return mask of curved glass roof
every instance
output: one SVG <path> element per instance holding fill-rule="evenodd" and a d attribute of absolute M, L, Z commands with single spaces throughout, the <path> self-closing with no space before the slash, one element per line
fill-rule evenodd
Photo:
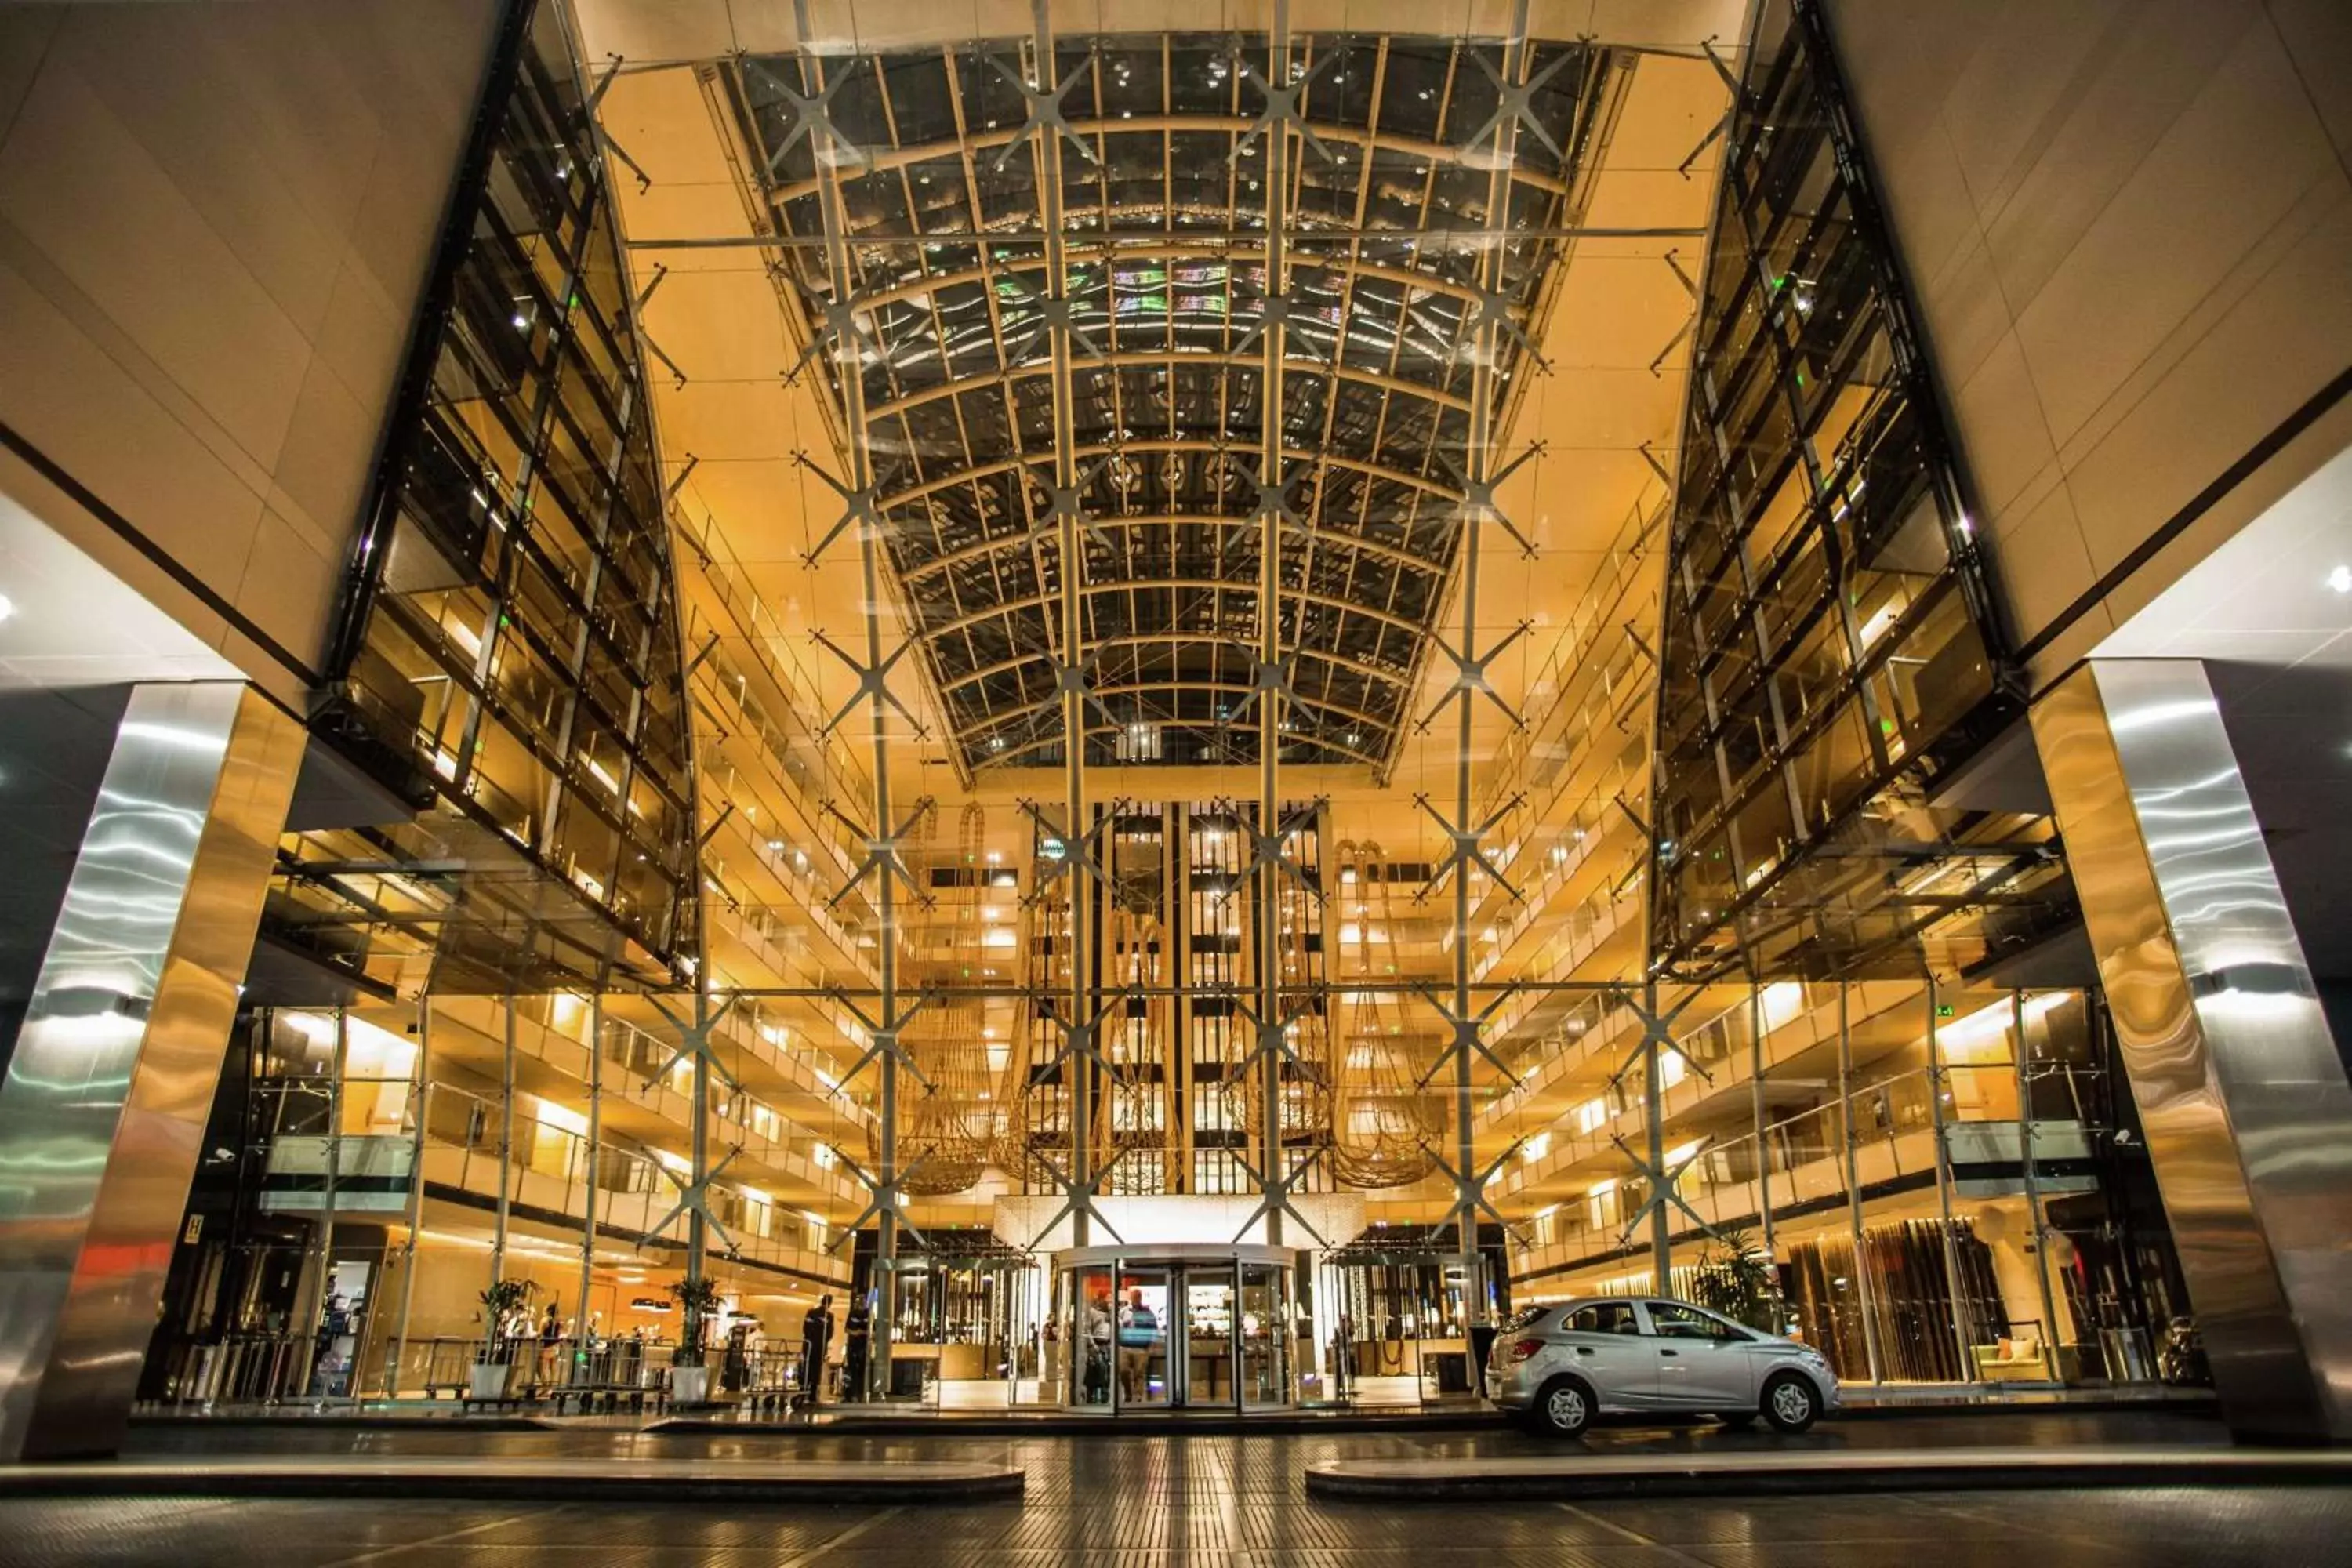
<path fill-rule="evenodd" d="M 740 56 L 717 72 L 775 249 L 774 281 L 810 348 L 796 374 L 826 374 L 839 441 L 871 463 L 868 481 L 838 452 L 818 458 L 857 521 L 877 522 L 961 763 L 971 769 L 1063 760 L 1057 661 L 1087 669 L 1089 762 L 1251 762 L 1258 584 L 1268 529 L 1276 536 L 1281 638 L 1293 688 L 1283 761 L 1385 764 L 1393 755 L 1465 520 L 1482 502 L 1465 473 L 1479 342 L 1498 343 L 1490 395 L 1502 405 L 1539 337 L 1547 279 L 1580 210 L 1579 171 L 1603 103 L 1610 52 L 1575 43 L 1530 46 L 1508 68 L 1502 44 L 1389 35 L 1297 38 L 1277 85 L 1265 37 L 1154 35 L 1061 39 L 1045 63 L 1025 39 L 873 53 Z M 1057 521 L 1071 508 L 1082 518 L 1083 647 L 1068 660 L 1059 637 L 1065 566 Z M 1517 123 L 1507 212 L 1488 211 L 1500 120 Z M 1266 472 L 1266 386 L 1278 352 L 1283 470 Z M 1072 418 L 1057 431 L 1053 387 L 1066 355 Z M 1288 135 L 1284 191 L 1267 190 L 1276 130 Z M 1480 259 L 1497 245 L 1500 288 L 1482 294 Z"/>

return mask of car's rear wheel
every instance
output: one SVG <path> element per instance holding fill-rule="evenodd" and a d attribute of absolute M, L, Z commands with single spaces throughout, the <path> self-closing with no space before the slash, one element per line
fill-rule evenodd
<path fill-rule="evenodd" d="M 1579 1437 L 1591 1424 L 1597 1404 L 1592 1390 L 1579 1378 L 1565 1377 L 1553 1380 L 1541 1389 L 1529 1412 L 1530 1421 L 1535 1429 L 1548 1436 L 1561 1438 Z"/>
<path fill-rule="evenodd" d="M 1783 1373 L 1769 1380 L 1762 1392 L 1762 1414 L 1774 1428 L 1784 1434 L 1801 1434 L 1814 1425 L 1822 1413 L 1821 1394 L 1809 1380 L 1794 1373 Z"/>

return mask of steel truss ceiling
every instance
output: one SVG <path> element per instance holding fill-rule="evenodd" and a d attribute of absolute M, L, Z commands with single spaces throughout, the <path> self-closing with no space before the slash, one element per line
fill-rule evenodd
<path fill-rule="evenodd" d="M 1247 763 L 1255 757 L 1254 635 L 1264 529 L 1279 530 L 1278 606 L 1291 687 L 1283 761 L 1383 764 L 1392 759 L 1463 531 L 1476 343 L 1498 343 L 1488 383 L 1499 403 L 1534 347 L 1546 282 L 1578 211 L 1580 170 L 1611 76 L 1608 51 L 1577 43 L 1504 46 L 1428 37 L 1312 36 L 1292 41 L 1288 84 L 1269 90 L 1266 37 L 1161 35 L 1059 40 L 1045 69 L 1029 43 L 1010 40 L 872 54 L 740 57 L 725 74 L 772 231 L 796 240 L 822 235 L 824 181 L 838 184 L 851 244 L 853 298 L 835 300 L 821 251 L 782 245 L 772 266 L 811 346 L 874 464 L 869 519 L 877 523 L 965 766 L 1059 763 L 1058 664 L 1085 671 L 1090 762 Z M 1064 573 L 1056 520 L 1080 511 L 1085 647 L 1068 660 L 1056 625 Z M 1282 333 L 1284 473 L 1262 473 L 1267 334 Z M 1057 351 L 1068 353 L 1076 489 L 1057 494 L 1052 384 Z M 1066 277 L 1047 277 L 1040 163 L 1058 156 Z M 1291 137 L 1283 229 L 1268 235 L 1268 135 Z M 1517 120 L 1507 212 L 1489 212 L 1497 117 Z M 1499 288 L 1486 286 L 1479 258 L 1500 245 Z M 1292 280 L 1282 299 L 1267 298 L 1270 269 Z M 863 398 L 840 397 L 854 365 Z"/>

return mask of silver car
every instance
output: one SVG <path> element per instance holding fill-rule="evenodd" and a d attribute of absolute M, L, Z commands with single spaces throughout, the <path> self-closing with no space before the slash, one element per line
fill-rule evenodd
<path fill-rule="evenodd" d="M 1561 1436 L 1577 1436 L 1596 1415 L 1660 1412 L 1710 1414 L 1737 1426 L 1761 1416 L 1782 1433 L 1801 1433 L 1840 1405 L 1837 1381 L 1822 1354 L 1808 1345 L 1748 1329 L 1706 1310 L 1674 1300 L 1635 1297 L 1576 1300 L 1522 1312 L 1497 1333 L 1486 1370 L 1486 1394 L 1494 1404 L 1541 1431 Z"/>

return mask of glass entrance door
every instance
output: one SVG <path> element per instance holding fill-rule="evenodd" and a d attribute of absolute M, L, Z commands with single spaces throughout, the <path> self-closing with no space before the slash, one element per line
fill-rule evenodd
<path fill-rule="evenodd" d="M 1237 1411 L 1281 1408 L 1297 1400 L 1302 1357 L 1296 1342 L 1301 1302 L 1294 1253 L 1268 1247 L 1176 1243 L 1160 1251 L 1115 1246 L 1068 1249 L 1055 1257 L 1050 1293 L 1041 1282 L 1033 1287 L 1054 1309 L 1039 1335 L 1039 1379 L 1068 1410 L 1140 1415 L 1182 1409 Z M 1017 1310 L 1011 1314 L 1013 1337 L 1021 1328 Z M 1314 1363 L 1310 1346 L 1302 1363 Z"/>
<path fill-rule="evenodd" d="M 1172 1307 L 1171 1270 L 1166 1266 L 1121 1266 L 1118 1268 L 1115 1319 L 1117 1410 L 1166 1409 L 1173 1393 L 1171 1363 Z"/>
<path fill-rule="evenodd" d="M 1234 1405 L 1236 1395 L 1234 1378 L 1234 1274 L 1231 1265 L 1190 1264 L 1181 1269 L 1183 1306 L 1182 1364 L 1178 1373 L 1183 1405 L 1197 1407 Z"/>
<path fill-rule="evenodd" d="M 1066 1395 L 1072 1405 L 1108 1410 L 1112 1405 L 1116 1366 L 1116 1320 L 1112 1269 L 1106 1264 L 1075 1268 L 1064 1276 L 1068 1293 L 1061 1319 L 1068 1325 Z"/>
<path fill-rule="evenodd" d="M 1293 1328 L 1289 1300 L 1290 1271 L 1269 1264 L 1243 1264 L 1238 1318 L 1239 1400 L 1244 1407 L 1287 1404 L 1290 1396 L 1290 1366 Z"/>

